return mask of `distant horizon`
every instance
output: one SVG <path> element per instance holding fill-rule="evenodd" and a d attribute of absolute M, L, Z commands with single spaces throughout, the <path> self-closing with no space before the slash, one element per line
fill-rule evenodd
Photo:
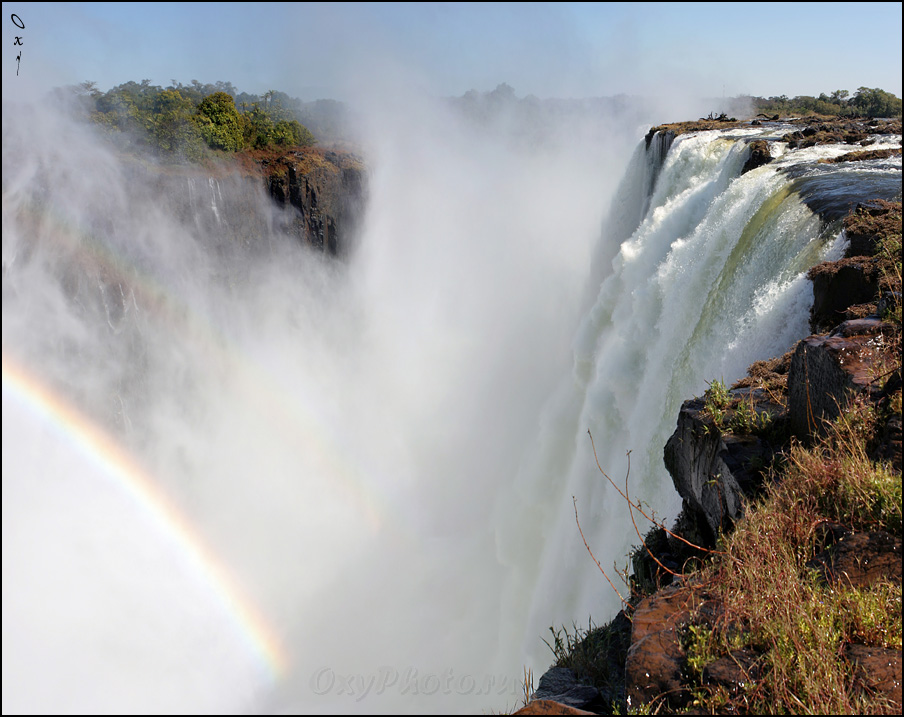
<path fill-rule="evenodd" d="M 747 96 L 816 96 L 842 88 L 853 94 L 861 85 L 901 95 L 901 34 L 864 30 L 862 36 L 837 41 L 838 18 L 863 18 L 873 26 L 901 28 L 901 3 L 842 3 L 834 5 L 831 19 L 813 12 L 809 3 L 731 3 L 714 11 L 709 3 L 489 4 L 325 4 L 237 3 L 218 7 L 214 14 L 207 3 L 4 3 L 3 101 L 38 97 L 55 87 L 92 81 L 105 90 L 131 80 L 166 87 L 174 77 L 182 83 L 228 81 L 244 92 L 259 94 L 275 88 L 307 102 L 330 98 L 347 102 L 410 94 L 457 98 L 471 89 L 485 93 L 506 82 L 521 97 L 580 99 L 623 95 L 676 100 Z M 767 23 L 778 32 L 761 33 L 748 43 L 738 38 L 753 23 Z"/>
<path fill-rule="evenodd" d="M 219 82 L 232 84 L 238 95 L 243 93 L 261 97 L 269 90 L 282 92 L 295 99 L 305 103 L 314 103 L 320 101 L 332 101 L 345 103 L 354 106 L 355 98 L 346 99 L 309 92 L 294 95 L 277 86 L 268 86 L 268 90 L 258 92 L 236 85 L 227 78 L 203 79 L 193 78 L 188 81 L 173 77 L 167 82 L 155 82 L 149 78 L 133 78 L 105 88 L 95 81 L 96 90 L 105 93 L 119 86 L 132 82 L 139 83 L 146 79 L 150 80 L 151 86 L 166 88 L 175 84 L 188 85 L 197 80 L 201 85 L 213 85 Z M 542 102 L 551 101 L 579 102 L 590 100 L 601 100 L 625 98 L 642 101 L 655 99 L 656 95 L 647 95 L 635 93 L 624 93 L 575 97 L 551 96 L 538 96 L 531 93 L 520 94 L 517 88 L 513 87 L 515 99 L 519 101 L 532 97 Z M 719 96 L 701 96 L 693 99 L 705 102 L 716 102 L 732 100 L 739 101 L 752 98 L 767 99 L 783 95 L 763 95 L 736 94 Z M 481 95 L 490 94 L 501 86 L 509 83 L 501 82 L 492 88 L 483 91 L 473 88 L 456 95 L 430 95 L 435 99 L 459 99 L 474 91 Z M 822 89 L 819 93 L 815 93 L 786 96 L 789 101 L 799 97 L 818 97 L 826 92 Z M 82 82 L 48 88 L 48 93 L 65 87 L 78 86 L 84 82 L 95 82 L 91 80 L 83 80 Z M 858 88 L 849 92 L 848 100 L 858 92 Z M 889 91 L 885 88 L 868 88 Z"/>

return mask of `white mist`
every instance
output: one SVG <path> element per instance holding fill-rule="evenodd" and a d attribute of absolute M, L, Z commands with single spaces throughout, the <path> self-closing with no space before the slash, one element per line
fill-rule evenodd
<path fill-rule="evenodd" d="M 264 251 L 243 252 L 223 241 L 222 183 L 190 182 L 205 220 L 175 217 L 168 201 L 118 160 L 79 127 L 30 109 L 4 117 L 3 349 L 39 383 L 109 432 L 161 486 L 196 539 L 224 565 L 281 641 L 284 671 L 268 670 L 211 586 L 178 559 L 147 559 L 186 551 L 164 520 L 142 514 L 146 497 L 130 495 L 124 479 L 82 445 L 88 461 L 67 458 L 68 444 L 85 438 L 4 392 L 4 708 L 31 711 L 475 711 L 511 707 L 521 698 L 521 638 L 527 593 L 515 610 L 502 602 L 509 569 L 497 556 L 499 523 L 521 521 L 513 492 L 519 464 L 535 439 L 537 415 L 571 362 L 570 344 L 593 248 L 613 185 L 637 136 L 613 126 L 610 145 L 597 142 L 600 133 L 550 137 L 540 146 L 511 141 L 499 128 L 489 135 L 450 116 L 434 103 L 422 102 L 398 116 L 375 116 L 367 215 L 359 249 L 347 265 L 333 263 L 270 234 Z M 261 193 L 257 212 L 271 212 Z"/>

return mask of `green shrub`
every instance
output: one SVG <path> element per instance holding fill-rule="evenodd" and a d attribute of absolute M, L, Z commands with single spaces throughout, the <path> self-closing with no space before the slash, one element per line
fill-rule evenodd
<path fill-rule="evenodd" d="M 230 95 L 224 92 L 217 92 L 201 100 L 195 115 L 195 121 L 200 131 L 201 135 L 210 147 L 227 151 L 238 151 L 244 144 L 241 120 L 233 99 Z"/>

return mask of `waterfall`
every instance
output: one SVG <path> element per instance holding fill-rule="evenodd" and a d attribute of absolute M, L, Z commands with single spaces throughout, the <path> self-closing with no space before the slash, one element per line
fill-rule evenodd
<path fill-rule="evenodd" d="M 670 148 L 675 139 L 675 133 L 669 129 L 665 131 L 657 131 L 650 140 L 644 154 L 646 160 L 643 164 L 644 170 L 644 181 L 643 188 L 638 197 L 643 203 L 643 207 L 637 222 L 642 220 L 648 212 L 653 195 L 653 189 L 661 171 Z"/>
<path fill-rule="evenodd" d="M 637 149 L 621 188 L 647 187 L 641 223 L 624 241 L 625 224 L 633 225 L 623 191 L 619 191 L 601 244 L 614 237 L 611 265 L 575 335 L 573 376 L 562 384 L 543 417 L 538 450 L 521 470 L 517 484 L 521 507 L 540 528 L 529 535 L 514 525 L 504 544 L 516 576 L 511 591 L 532 590 L 524 649 L 540 663 L 549 657 L 537 648 L 535 635 L 548 632 L 549 626 L 587 626 L 589 617 L 601 623 L 616 613 L 621 603 L 592 562 L 574 521 L 574 500 L 581 516 L 584 536 L 613 579 L 633 545 L 640 545 L 623 501 L 599 473 L 587 431 L 592 432 L 602 468 L 612 477 L 623 480 L 630 466 L 630 492 L 665 520 L 673 520 L 681 505 L 662 462 L 662 447 L 673 430 L 681 401 L 701 393 L 714 378 L 730 383 L 742 376 L 750 362 L 782 354 L 808 333 L 808 312 L 813 293 L 805 271 L 838 247 L 839 221 L 825 223 L 802 202 L 802 178 L 817 178 L 820 198 L 835 197 L 835 204 L 863 173 L 869 173 L 870 197 L 900 198 L 900 158 L 865 167 L 818 164 L 818 160 L 854 149 L 839 144 L 789 152 L 778 139 L 786 129 L 780 128 L 695 132 L 672 140 L 656 135 L 646 148 Z M 771 140 L 774 162 L 742 175 L 749 139 Z M 524 540 L 538 557 L 533 564 L 523 559 Z M 900 138 L 882 138 L 878 145 L 894 147 Z M 663 161 L 663 141 L 670 144 Z"/>
<path fill-rule="evenodd" d="M 800 201 L 797 186 L 819 157 L 845 151 L 837 146 L 790 152 L 774 141 L 775 161 L 741 176 L 747 141 L 779 130 L 708 132 L 644 142 L 628 157 L 638 132 L 610 117 L 609 141 L 597 145 L 569 130 L 529 148 L 469 129 L 436 106 L 406 106 L 371 135 L 369 206 L 357 252 L 345 263 L 326 259 L 278 230 L 269 198 L 237 177 L 169 179 L 137 173 L 82 127 L 42 110 L 3 108 L 3 711 L 248 711 L 397 712 L 502 710 L 520 702 L 523 665 L 539 673 L 550 659 L 540 639 L 550 626 L 610 617 L 618 606 L 579 540 L 570 496 L 575 496 L 585 534 L 604 566 L 621 560 L 633 540 L 625 506 L 611 496 L 597 474 L 586 432 L 592 430 L 603 467 L 621 476 L 631 449 L 631 494 L 672 518 L 678 505 L 660 456 L 683 399 L 702 391 L 708 378 L 736 379 L 750 362 L 782 351 L 807 331 L 808 285 L 803 275 L 838 234 Z M 901 179 L 899 163 L 868 170 Z"/>

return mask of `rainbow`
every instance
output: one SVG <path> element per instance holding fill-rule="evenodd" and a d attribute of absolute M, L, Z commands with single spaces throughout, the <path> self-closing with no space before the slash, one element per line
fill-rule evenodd
<path fill-rule="evenodd" d="M 2 358 L 2 388 L 4 396 L 14 400 L 44 423 L 55 428 L 59 434 L 115 483 L 142 511 L 159 530 L 177 544 L 186 561 L 209 588 L 240 639 L 274 683 L 288 671 L 289 660 L 277 634 L 215 553 L 206 544 L 181 511 L 160 488 L 152 475 L 121 445 L 105 431 L 25 369 L 4 351 Z"/>
<path fill-rule="evenodd" d="M 308 410 L 303 396 L 290 397 L 285 388 L 261 360 L 236 345 L 183 297 L 178 287 L 156 275 L 147 267 L 141 268 L 118 248 L 110 245 L 63 217 L 59 211 L 51 207 L 36 210 L 28 205 L 18 209 L 18 219 L 45 223 L 40 235 L 63 251 L 66 260 L 89 272 L 99 272 L 107 284 L 117 284 L 137 310 L 139 306 L 213 366 L 221 366 L 241 380 L 235 383 L 246 400 L 268 419 L 268 425 L 281 436 L 287 445 L 303 445 L 310 450 L 305 453 L 317 460 L 324 474 L 334 477 L 333 486 L 343 490 L 346 499 L 357 506 L 368 526 L 375 532 L 385 528 L 393 532 L 412 531 L 411 518 L 393 506 L 383 487 L 392 483 L 386 476 L 376 474 L 372 468 L 363 466 L 342 448 L 342 428 L 338 421 Z M 8 356 L 4 350 L 4 384 Z M 31 378 L 29 384 L 40 385 L 36 378 Z M 383 515 L 391 515 L 392 520 L 384 520 Z M 42 393 L 53 395 L 45 388 Z"/>

